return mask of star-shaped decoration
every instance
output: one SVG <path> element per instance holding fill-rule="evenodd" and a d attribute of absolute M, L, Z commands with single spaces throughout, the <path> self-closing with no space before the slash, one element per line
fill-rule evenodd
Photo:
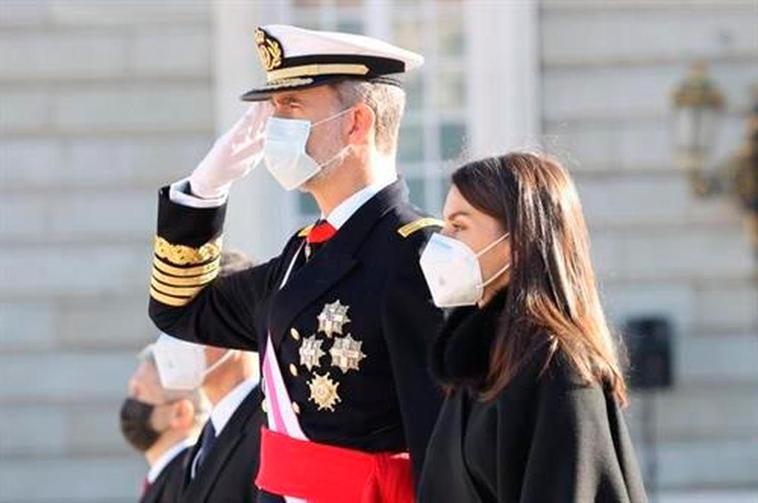
<path fill-rule="evenodd" d="M 330 354 L 332 358 L 332 366 L 336 366 L 342 370 L 343 374 L 351 369 L 355 370 L 359 370 L 360 361 L 367 356 L 361 351 L 362 341 L 357 341 L 349 334 L 341 338 L 335 338 L 334 344 L 330 350 Z"/>
<path fill-rule="evenodd" d="M 351 321 L 347 315 L 347 312 L 350 306 L 342 305 L 338 299 L 333 303 L 325 305 L 322 311 L 317 317 L 319 324 L 318 331 L 324 332 L 327 337 L 332 337 L 334 333 L 342 335 L 343 333 L 343 326 Z"/>
<path fill-rule="evenodd" d="M 334 382 L 330 377 L 328 372 L 324 375 L 314 374 L 314 378 L 309 381 L 308 385 L 310 389 L 310 400 L 314 402 L 318 405 L 318 410 L 325 410 L 334 411 L 334 407 L 341 399 L 338 394 L 337 390 L 339 383 Z"/>
<path fill-rule="evenodd" d="M 315 334 L 304 339 L 300 348 L 299 347 L 300 364 L 305 366 L 310 372 L 313 367 L 320 367 L 320 358 L 324 356 L 325 352 L 320 348 L 324 341 L 316 339 L 316 335 Z"/>

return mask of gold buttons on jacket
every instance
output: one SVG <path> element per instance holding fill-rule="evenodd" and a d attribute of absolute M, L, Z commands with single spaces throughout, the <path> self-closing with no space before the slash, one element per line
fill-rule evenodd
<path fill-rule="evenodd" d="M 268 411 L 267 399 L 263 399 L 261 403 L 261 409 L 265 412 L 267 413 Z"/>
<path fill-rule="evenodd" d="M 299 415 L 300 413 L 300 409 L 299 405 L 295 402 L 292 402 L 292 407 L 294 412 Z"/>
<path fill-rule="evenodd" d="M 289 366 L 289 370 L 292 376 L 297 377 L 298 373 L 297 366 L 291 363 Z"/>
<path fill-rule="evenodd" d="M 300 339 L 300 335 L 296 328 L 291 328 L 290 333 L 291 337 L 296 341 L 299 341 Z"/>

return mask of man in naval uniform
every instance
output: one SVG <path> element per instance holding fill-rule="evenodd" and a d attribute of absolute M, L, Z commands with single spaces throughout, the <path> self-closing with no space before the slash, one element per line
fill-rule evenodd
<path fill-rule="evenodd" d="M 164 333 L 209 345 L 259 351 L 267 426 L 262 430 L 260 467 L 256 482 L 261 489 L 259 501 L 359 502 L 410 502 L 442 396 L 427 371 L 427 348 L 441 321 L 442 313 L 434 306 L 417 260 L 429 235 L 441 225 L 409 204 L 407 186 L 398 176 L 395 165 L 398 130 L 406 98 L 397 77 L 423 64 L 421 56 L 372 38 L 341 33 L 311 31 L 279 24 L 256 29 L 255 41 L 268 83 L 243 95 L 243 100 L 254 102 L 243 118 L 220 139 L 188 178 L 160 190 L 158 223 L 151 286 L 150 316 Z M 285 189 L 309 192 L 323 214 L 317 223 L 294 233 L 278 256 L 265 263 L 225 277 L 217 277 L 228 187 L 257 164 L 263 164 Z"/>

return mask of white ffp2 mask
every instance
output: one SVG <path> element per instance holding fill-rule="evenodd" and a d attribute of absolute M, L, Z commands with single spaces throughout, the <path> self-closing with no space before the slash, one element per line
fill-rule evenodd
<path fill-rule="evenodd" d="M 152 350 L 161 384 L 165 389 L 176 390 L 192 390 L 201 387 L 206 376 L 226 361 L 232 354 L 232 350 L 228 350 L 225 354 L 210 366 L 206 364 L 205 346 L 184 341 L 162 333 L 153 345 Z"/>
<path fill-rule="evenodd" d="M 472 305 L 479 301 L 482 297 L 484 288 L 507 270 L 511 264 L 507 264 L 486 281 L 482 281 L 481 270 L 478 259 L 508 237 L 507 233 L 476 253 L 461 241 L 436 233 L 429 240 L 420 258 L 420 266 L 430 290 L 435 305 L 442 308 Z"/>
<path fill-rule="evenodd" d="M 264 135 L 263 159 L 269 172 L 285 190 L 293 190 L 301 186 L 313 177 L 325 166 L 342 156 L 349 147 L 344 147 L 331 158 L 320 164 L 306 153 L 306 146 L 312 128 L 347 113 L 352 109 L 347 109 L 314 123 L 306 120 L 271 117 L 267 120 Z"/>

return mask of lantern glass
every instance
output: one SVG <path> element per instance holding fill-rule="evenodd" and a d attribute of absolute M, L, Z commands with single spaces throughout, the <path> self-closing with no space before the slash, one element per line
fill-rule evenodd
<path fill-rule="evenodd" d="M 695 163 L 700 169 L 704 168 L 716 143 L 721 120 L 721 114 L 717 108 L 705 106 L 688 106 L 675 109 L 675 139 L 678 156 L 681 161 L 686 161 L 688 165 Z"/>

